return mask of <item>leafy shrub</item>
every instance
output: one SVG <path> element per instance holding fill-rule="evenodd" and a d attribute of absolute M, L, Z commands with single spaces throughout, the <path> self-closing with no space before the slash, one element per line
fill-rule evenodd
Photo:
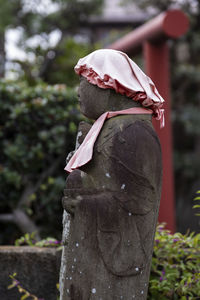
<path fill-rule="evenodd" d="M 162 224 L 157 227 L 155 238 L 154 247 L 148 293 L 147 300 L 200 300 L 200 234 L 189 233 L 185 235 L 179 233 L 171 234 L 168 230 L 164 229 L 164 224 Z M 18 246 L 23 244 L 35 246 L 55 246 L 60 248 L 60 243 L 53 238 L 45 240 L 40 244 L 40 242 L 35 244 L 34 237 L 33 235 L 26 235 L 15 242 Z M 12 287 L 18 286 L 19 282 L 15 280 Z"/>
<path fill-rule="evenodd" d="M 17 288 L 19 293 L 23 295 L 18 299 L 23 300 L 27 299 L 30 300 L 28 299 L 39 300 L 46 300 L 43 298 L 39 298 L 36 296 L 32 294 L 27 290 L 25 289 L 19 280 L 17 280 L 16 275 L 17 277 L 17 273 L 13 273 L 15 274 L 9 275 L 9 276 L 12 281 L 12 282 L 8 287 L 8 289 L 11 289 L 16 287 Z M 56 284 L 57 291 L 59 291 L 59 284 Z M 55 298 L 58 300 L 60 299 L 59 295 Z"/>
<path fill-rule="evenodd" d="M 200 195 L 200 190 L 198 190 L 196 194 L 198 195 L 194 198 L 194 201 L 199 201 L 197 202 L 198 204 L 193 205 L 193 208 L 196 209 L 200 209 L 200 197 L 199 193 Z M 199 212 L 194 214 L 197 216 L 200 216 L 200 213 Z"/>
<path fill-rule="evenodd" d="M 39 241 L 36 241 L 35 236 L 35 232 L 31 233 L 32 234 L 26 233 L 26 234 L 15 241 L 15 246 L 22 246 L 29 245 L 27 246 L 45 247 L 57 247 L 62 248 L 61 243 L 61 241 L 59 241 L 52 237 L 48 237 Z"/>
<path fill-rule="evenodd" d="M 151 273 L 150 278 L 148 300 L 163 300 L 172 299 L 189 300 L 200 299 L 200 234 L 189 233 L 185 235 L 178 233 L 172 234 L 167 230 L 164 229 L 164 225 L 162 224 L 158 226 L 155 238 L 154 251 L 152 261 Z"/>
<path fill-rule="evenodd" d="M 61 233 L 62 212 L 61 201 L 62 191 L 64 186 L 66 174 L 63 170 L 67 153 L 74 148 L 76 130 L 80 117 L 76 105 L 77 101 L 74 89 L 68 88 L 64 85 L 56 85 L 52 86 L 42 83 L 34 87 L 27 86 L 27 83 L 21 83 L 1 81 L 0 86 L 0 147 L 1 151 L 0 160 L 0 211 L 4 213 L 0 215 L 0 221 L 9 221 L 13 224 L 4 226 L 4 239 L 0 239 L 0 243 L 12 243 L 22 233 L 31 232 L 39 230 L 42 236 L 54 235 L 59 237 Z"/>
<path fill-rule="evenodd" d="M 16 279 L 16 275 L 18 274 L 15 273 L 11 275 L 8 276 L 11 278 L 12 282 L 8 287 L 8 289 L 11 289 L 16 287 L 17 288 L 19 293 L 23 295 L 20 298 L 20 300 L 30 299 L 37 300 L 44 300 L 43 298 L 39 298 L 36 296 L 30 293 L 30 292 L 23 288 L 23 287 L 20 282 Z"/>

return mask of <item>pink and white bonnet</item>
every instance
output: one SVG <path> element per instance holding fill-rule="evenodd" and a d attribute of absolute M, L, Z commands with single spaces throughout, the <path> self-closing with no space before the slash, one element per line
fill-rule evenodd
<path fill-rule="evenodd" d="M 74 69 L 77 74 L 82 76 L 86 78 L 90 83 L 96 85 L 101 88 L 106 89 L 114 89 L 117 93 L 124 94 L 135 101 L 139 101 L 142 105 L 144 107 L 152 110 L 153 115 L 156 119 L 161 121 L 161 127 L 164 127 L 164 109 L 160 109 L 163 105 L 164 100 L 159 93 L 151 79 L 146 75 L 144 73 L 126 54 L 120 51 L 109 49 L 101 49 L 93 52 L 83 58 L 79 59 L 79 60 Z"/>
<path fill-rule="evenodd" d="M 95 122 L 89 131 L 81 145 L 76 151 L 64 169 L 69 173 L 88 163 L 93 158 L 93 150 L 95 142 L 106 120 L 121 114 L 152 114 L 157 119 L 161 121 L 161 127 L 164 127 L 164 118 L 162 106 L 164 101 L 158 92 L 154 84 L 149 77 L 145 75 L 137 65 L 124 53 L 119 51 L 108 49 L 102 49 L 95 51 L 83 58 L 79 60 L 75 68 L 76 73 L 84 77 L 92 84 L 104 89 L 113 89 L 118 93 L 125 95 L 130 98 L 141 103 L 143 107 L 133 107 L 125 110 L 106 112 L 101 115 Z"/>

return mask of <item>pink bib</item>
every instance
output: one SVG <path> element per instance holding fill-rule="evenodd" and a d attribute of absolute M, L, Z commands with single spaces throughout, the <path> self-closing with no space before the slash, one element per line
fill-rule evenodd
<path fill-rule="evenodd" d="M 95 122 L 89 131 L 85 138 L 83 142 L 67 164 L 64 170 L 68 171 L 66 172 L 71 172 L 76 169 L 88 163 L 92 158 L 93 154 L 93 150 L 94 144 L 101 130 L 106 119 L 108 119 L 118 115 L 129 114 L 153 114 L 152 110 L 151 110 L 144 108 L 136 107 L 134 107 L 129 109 L 118 111 L 116 111 L 106 112 L 99 117 Z M 162 115 L 162 122 L 164 126 L 164 119 Z"/>

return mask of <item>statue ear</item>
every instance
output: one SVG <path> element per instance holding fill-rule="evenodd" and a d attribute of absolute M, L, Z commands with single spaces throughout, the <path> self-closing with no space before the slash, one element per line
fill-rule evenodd
<path fill-rule="evenodd" d="M 118 110 L 119 100 L 117 94 L 115 91 L 116 90 L 110 89 L 107 90 L 106 99 L 108 110 L 109 111 L 120 110 L 120 107 Z"/>
<path fill-rule="evenodd" d="M 99 107 L 102 111 L 102 113 L 108 111 L 112 110 L 113 105 L 112 102 L 112 90 L 110 89 L 103 89 L 98 87 L 98 90 L 101 90 L 100 94 L 97 95 L 99 95 L 99 99 L 98 103 Z"/>

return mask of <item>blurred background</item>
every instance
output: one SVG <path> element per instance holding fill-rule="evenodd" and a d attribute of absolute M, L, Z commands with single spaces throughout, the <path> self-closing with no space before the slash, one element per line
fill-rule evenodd
<path fill-rule="evenodd" d="M 179 8 L 188 15 L 190 22 L 190 29 L 188 33 L 179 39 L 169 41 L 170 51 L 172 109 L 174 176 L 175 174 L 176 230 L 184 233 L 188 230 L 199 232 L 200 218 L 196 216 L 193 207 L 196 193 L 200 188 L 200 119 L 199 115 L 200 103 L 200 2 L 196 0 L 60 0 L 0 0 L 0 153 L 0 244 L 13 244 L 15 240 L 25 233 L 36 231 L 36 239 L 53 236 L 60 240 L 62 231 L 62 211 L 61 200 L 66 177 L 64 170 L 66 154 L 74 149 L 77 126 L 82 117 L 79 114 L 76 97 L 76 90 L 79 80 L 73 69 L 78 59 L 96 49 L 105 47 L 158 14 L 171 8 Z M 138 55 L 133 58 L 143 69 L 143 61 L 142 56 Z"/>

